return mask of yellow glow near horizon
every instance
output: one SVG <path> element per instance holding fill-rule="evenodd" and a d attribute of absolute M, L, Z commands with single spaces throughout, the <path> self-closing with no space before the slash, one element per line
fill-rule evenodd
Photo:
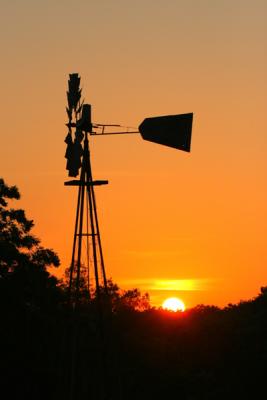
<path fill-rule="evenodd" d="M 162 305 L 163 309 L 176 312 L 179 311 L 185 311 L 186 308 L 184 303 L 182 300 L 175 297 L 172 297 L 165 300 Z"/>
<path fill-rule="evenodd" d="M 191 299 L 196 298 L 196 303 L 201 303 L 204 294 L 216 286 L 217 282 L 216 280 L 210 278 L 180 279 L 171 279 L 157 278 L 153 279 L 149 278 L 141 278 L 137 279 L 126 279 L 118 280 L 117 282 L 120 288 L 127 289 L 138 288 L 141 292 L 145 292 L 149 293 L 151 305 L 159 308 L 167 297 L 180 296 L 181 294 L 189 307 L 194 305 Z"/>
<path fill-rule="evenodd" d="M 121 280 L 120 283 L 124 286 L 130 287 L 135 286 L 139 287 L 143 290 L 160 291 L 192 291 L 201 290 L 206 287 L 209 280 L 207 279 L 131 279 L 127 280 Z"/>
<path fill-rule="evenodd" d="M 180 279 L 178 280 L 155 280 L 153 289 L 156 290 L 160 290 L 177 291 L 175 290 L 184 291 L 193 291 L 198 289 L 199 287 L 199 282 L 195 279 Z"/>

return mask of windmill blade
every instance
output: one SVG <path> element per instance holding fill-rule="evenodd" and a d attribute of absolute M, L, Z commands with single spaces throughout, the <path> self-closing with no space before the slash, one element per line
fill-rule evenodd
<path fill-rule="evenodd" d="M 69 108 L 68 110 L 68 107 L 66 107 L 66 111 L 70 122 L 72 119 L 72 112 Z"/>
<path fill-rule="evenodd" d="M 82 89 L 80 89 L 80 78 L 78 74 L 76 73 L 74 73 L 69 75 L 68 86 L 67 98 L 68 100 L 68 106 L 70 110 L 76 110 L 78 104 L 81 97 L 81 93 Z"/>
<path fill-rule="evenodd" d="M 141 123 L 139 127 L 139 131 L 143 139 L 145 140 L 174 148 L 188 152 L 190 152 L 191 137 L 193 117 L 193 113 L 188 113 L 186 114 L 172 115 L 147 118 Z"/>

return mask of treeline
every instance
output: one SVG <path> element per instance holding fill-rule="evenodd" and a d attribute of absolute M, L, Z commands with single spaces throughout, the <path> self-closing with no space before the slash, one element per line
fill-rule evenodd
<path fill-rule="evenodd" d="M 91 399 L 134 400 L 170 398 L 189 400 L 265 398 L 265 381 L 267 361 L 267 288 L 262 288 L 260 294 L 254 299 L 221 309 L 213 306 L 198 306 L 183 313 L 173 313 L 150 308 L 148 295 L 142 295 L 137 289 L 121 292 L 115 283 L 109 282 L 112 304 L 112 310 L 104 304 L 100 304 L 101 314 L 95 299 L 91 301 L 81 301 L 75 312 L 69 307 L 66 286 L 48 272 L 49 266 L 59 266 L 59 260 L 54 250 L 42 248 L 39 240 L 31 234 L 33 221 L 27 219 L 24 210 L 9 208 L 8 201 L 20 198 L 17 187 L 9 187 L 0 179 L 0 308 L 1 316 L 0 335 L 1 353 L 0 362 L 1 397 L 11 399 Z"/>

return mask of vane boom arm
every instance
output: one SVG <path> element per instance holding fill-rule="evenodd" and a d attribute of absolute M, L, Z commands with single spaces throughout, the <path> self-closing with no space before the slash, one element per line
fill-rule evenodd
<path fill-rule="evenodd" d="M 111 135 L 126 134 L 132 134 L 141 133 L 138 131 L 130 131 L 114 132 L 99 132 L 101 133 L 95 132 L 93 130 L 93 132 L 89 134 L 95 136 L 107 135 Z"/>
<path fill-rule="evenodd" d="M 136 129 L 138 128 L 126 127 L 119 124 L 93 124 L 93 128 L 94 130 L 89 134 L 92 135 L 98 136 L 103 135 L 108 135 L 129 134 L 133 134 L 138 133 L 140 132 Z M 106 128 L 120 128 L 123 130 L 106 131 Z M 101 131 L 96 131 L 99 129 Z"/>

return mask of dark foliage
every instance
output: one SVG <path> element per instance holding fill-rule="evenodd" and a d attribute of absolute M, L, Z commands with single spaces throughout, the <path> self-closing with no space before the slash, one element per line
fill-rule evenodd
<path fill-rule="evenodd" d="M 24 210 L 18 209 L 8 208 L 8 200 L 16 200 L 20 198 L 19 190 L 14 186 L 10 187 L 6 185 L 3 179 L 0 179 L 0 297 L 2 305 L 7 304 L 17 306 L 34 308 L 47 307 L 52 305 L 54 300 L 60 293 L 58 285 L 58 280 L 47 271 L 47 266 L 59 266 L 59 258 L 53 250 L 44 248 L 40 245 L 40 241 L 31 232 L 34 225 L 32 220 L 27 219 Z"/>

